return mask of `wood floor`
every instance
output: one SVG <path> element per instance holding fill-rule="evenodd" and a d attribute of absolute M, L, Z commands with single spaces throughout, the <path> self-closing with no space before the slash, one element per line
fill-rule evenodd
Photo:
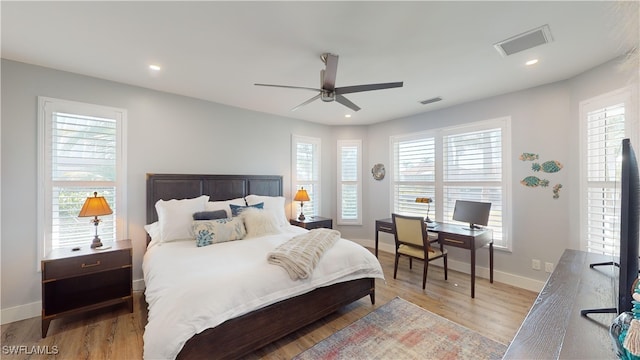
<path fill-rule="evenodd" d="M 376 280 L 376 304 L 372 306 L 368 296 L 327 317 L 249 355 L 245 359 L 289 359 L 397 296 L 478 332 L 505 345 L 512 339 L 536 298 L 537 293 L 499 283 L 490 283 L 485 279 L 476 279 L 476 299 L 470 298 L 470 275 L 449 270 L 449 279 L 445 282 L 442 268 L 430 265 L 426 290 L 421 289 L 422 262 L 415 262 L 411 271 L 407 259 L 401 259 L 397 279 L 393 280 L 393 255 L 382 251 L 379 256 L 387 281 Z M 39 317 L 2 325 L 1 330 L 1 359 L 142 359 L 143 335 L 147 312 L 143 294 L 137 291 L 134 296 L 134 313 L 129 313 L 122 305 L 71 317 L 53 320 L 46 338 L 41 338 Z M 23 346 L 19 355 L 8 353 L 17 350 L 16 346 Z"/>

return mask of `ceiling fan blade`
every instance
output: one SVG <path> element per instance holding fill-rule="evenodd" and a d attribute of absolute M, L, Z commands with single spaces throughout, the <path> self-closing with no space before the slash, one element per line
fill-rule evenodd
<path fill-rule="evenodd" d="M 336 101 L 345 106 L 351 109 L 356 112 L 360 110 L 360 107 L 359 107 L 345 97 L 341 95 L 335 95 L 335 101 Z"/>
<path fill-rule="evenodd" d="M 295 89 L 299 89 L 315 91 L 323 91 L 320 89 L 306 87 L 294 86 L 282 85 L 266 84 L 258 83 L 253 84 L 256 86 L 273 87 L 284 88 Z"/>
<path fill-rule="evenodd" d="M 392 83 L 386 83 L 372 84 L 360 85 L 341 87 L 335 88 L 335 94 L 344 94 L 360 92 L 377 90 L 393 88 L 402 87 L 404 82 L 394 82 Z"/>
<path fill-rule="evenodd" d="M 335 87 L 336 75 L 337 73 L 338 55 L 330 54 L 329 53 L 322 55 L 325 62 L 326 67 L 324 71 L 322 82 L 322 87 L 324 90 L 333 91 Z"/>
<path fill-rule="evenodd" d="M 321 97 L 321 93 L 313 97 L 298 105 L 291 109 L 291 111 L 294 111 L 300 108 L 301 107 L 306 105 L 320 98 Z"/>

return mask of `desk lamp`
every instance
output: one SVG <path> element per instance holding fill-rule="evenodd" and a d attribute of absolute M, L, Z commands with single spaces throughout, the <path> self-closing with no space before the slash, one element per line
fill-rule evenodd
<path fill-rule="evenodd" d="M 433 221 L 429 218 L 430 206 L 430 205 L 433 201 L 432 198 L 428 197 L 418 197 L 420 198 L 416 198 L 415 202 L 418 203 L 427 203 L 428 208 L 427 209 L 427 215 L 425 218 L 425 222 L 430 223 Z"/>
<path fill-rule="evenodd" d="M 98 197 L 96 192 L 94 192 L 94 196 L 87 198 L 78 216 L 79 217 L 95 217 L 91 221 L 95 226 L 95 236 L 91 245 L 91 248 L 96 248 L 102 246 L 101 240 L 98 235 L 98 225 L 101 221 L 98 216 L 108 215 L 113 213 L 106 200 L 104 197 Z"/>

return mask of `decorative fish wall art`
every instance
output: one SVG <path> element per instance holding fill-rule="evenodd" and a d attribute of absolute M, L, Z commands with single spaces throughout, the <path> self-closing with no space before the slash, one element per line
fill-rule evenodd
<path fill-rule="evenodd" d="M 536 173 L 541 171 L 550 174 L 556 173 L 563 169 L 563 165 L 558 161 L 554 160 L 550 160 L 541 163 L 535 162 L 531 165 L 531 170 Z M 543 179 L 537 176 L 531 175 L 524 178 L 519 182 L 524 186 L 532 188 L 537 187 L 545 188 L 549 186 L 550 181 L 547 179 Z M 522 161 L 535 161 L 539 159 L 539 154 L 524 152 L 518 157 Z M 558 199 L 560 190 L 563 187 L 562 184 L 557 184 L 552 187 L 553 199 Z"/>
<path fill-rule="evenodd" d="M 534 172 L 538 172 L 542 170 L 543 172 L 548 173 L 555 173 L 559 171 L 563 168 L 563 165 L 559 162 L 555 160 L 551 160 L 545 162 L 541 164 L 537 163 L 533 163 L 532 165 L 532 169 Z"/>

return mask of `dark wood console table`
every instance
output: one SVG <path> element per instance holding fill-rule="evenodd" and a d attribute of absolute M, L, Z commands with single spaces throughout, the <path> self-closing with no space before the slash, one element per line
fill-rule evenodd
<path fill-rule="evenodd" d="M 447 246 L 451 246 L 470 250 L 471 276 L 471 297 L 475 298 L 475 276 L 476 250 L 489 244 L 490 265 L 489 263 L 490 273 L 490 282 L 493 283 L 493 266 L 494 260 L 493 237 L 493 233 L 491 229 L 473 230 L 464 229 L 464 226 L 458 224 L 440 223 L 433 223 L 435 226 L 427 228 L 429 232 L 438 233 L 438 241 Z M 378 250 L 379 232 L 394 233 L 395 229 L 391 218 L 386 219 L 376 220 L 375 249 L 375 255 L 378 256 Z"/>
<path fill-rule="evenodd" d="M 608 330 L 616 314 L 590 314 L 588 318 L 580 314 L 581 309 L 606 308 L 615 306 L 613 283 L 615 279 L 615 271 L 612 266 L 602 266 L 590 269 L 588 264 L 611 261 L 611 258 L 581 251 L 566 249 L 557 265 L 508 348 L 503 359 L 615 359 L 616 355 Z"/>

